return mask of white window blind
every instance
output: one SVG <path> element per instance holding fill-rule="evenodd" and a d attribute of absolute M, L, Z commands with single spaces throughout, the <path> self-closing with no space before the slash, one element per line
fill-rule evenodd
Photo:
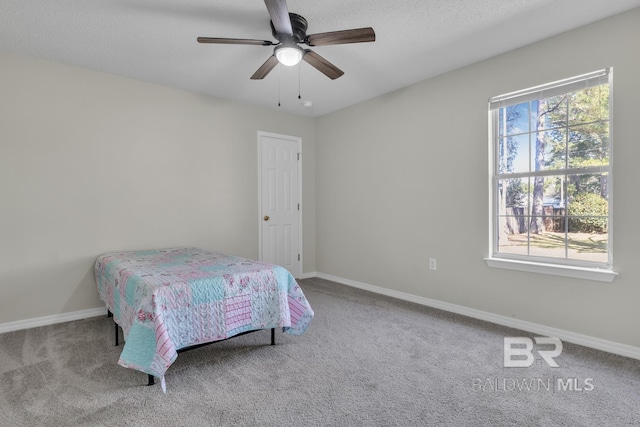
<path fill-rule="evenodd" d="M 578 91 L 590 87 L 596 86 L 607 83 L 609 80 L 610 68 L 570 78 L 552 83 L 542 85 L 519 91 L 509 93 L 494 97 L 489 100 L 490 109 L 494 110 L 511 105 L 518 104 L 544 98 L 556 96 Z"/>

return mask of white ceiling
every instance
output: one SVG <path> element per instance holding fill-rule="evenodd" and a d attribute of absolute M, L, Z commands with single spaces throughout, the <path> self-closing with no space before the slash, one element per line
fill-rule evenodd
<path fill-rule="evenodd" d="M 0 50 L 42 58 L 224 98 L 278 109 L 303 116 L 316 117 L 440 74 L 639 6 L 640 0 L 334 0 L 317 1 L 288 0 L 288 11 L 304 16 L 309 22 L 307 34 L 372 26 L 376 33 L 376 42 L 317 47 L 311 49 L 343 70 L 345 75 L 332 81 L 304 62 L 298 67 L 277 67 L 263 80 L 249 80 L 250 75 L 271 55 L 273 47 L 240 45 L 198 44 L 197 36 L 263 39 L 275 41 L 271 35 L 268 11 L 261 0 L 0 0 Z M 313 101 L 312 107 L 303 107 L 301 100 Z M 298 99 L 299 85 L 302 99 Z"/>

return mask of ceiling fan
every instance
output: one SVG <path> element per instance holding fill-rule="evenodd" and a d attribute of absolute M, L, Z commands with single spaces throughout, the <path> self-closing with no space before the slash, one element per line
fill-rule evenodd
<path fill-rule="evenodd" d="M 313 51 L 299 46 L 302 42 L 308 46 L 320 46 L 353 43 L 371 42 L 375 41 L 375 31 L 370 27 L 306 35 L 307 23 L 305 18 L 297 14 L 288 12 L 286 0 L 264 0 L 271 19 L 270 23 L 273 36 L 278 42 L 274 42 L 267 40 L 227 38 L 201 37 L 196 38 L 199 43 L 229 44 L 275 46 L 273 54 L 267 60 L 250 78 L 254 80 L 263 79 L 279 63 L 290 66 L 295 65 L 303 60 L 330 78 L 335 79 L 343 75 L 343 71 Z"/>

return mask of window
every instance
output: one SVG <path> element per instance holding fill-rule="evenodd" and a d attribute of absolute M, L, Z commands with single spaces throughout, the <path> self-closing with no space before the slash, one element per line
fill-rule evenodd
<path fill-rule="evenodd" d="M 519 269 L 609 281 L 613 280 L 611 244 L 611 195 L 612 189 L 610 113 L 611 70 L 607 69 L 585 75 L 492 98 L 489 104 L 491 152 L 491 256 L 486 260 L 491 266 Z M 595 274 L 603 272 L 605 277 L 591 277 Z"/>

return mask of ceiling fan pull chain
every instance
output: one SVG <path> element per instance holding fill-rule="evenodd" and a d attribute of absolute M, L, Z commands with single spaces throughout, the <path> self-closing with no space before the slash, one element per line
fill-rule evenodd
<path fill-rule="evenodd" d="M 278 68 L 278 72 L 279 76 L 278 78 L 279 82 L 278 87 L 278 107 L 282 106 L 281 105 L 281 66 L 279 63 Z"/>
<path fill-rule="evenodd" d="M 298 74 L 298 84 L 299 88 L 298 93 L 299 91 L 298 98 L 300 101 L 301 99 L 301 67 L 299 63 L 298 65 L 298 69 L 299 73 Z"/>

